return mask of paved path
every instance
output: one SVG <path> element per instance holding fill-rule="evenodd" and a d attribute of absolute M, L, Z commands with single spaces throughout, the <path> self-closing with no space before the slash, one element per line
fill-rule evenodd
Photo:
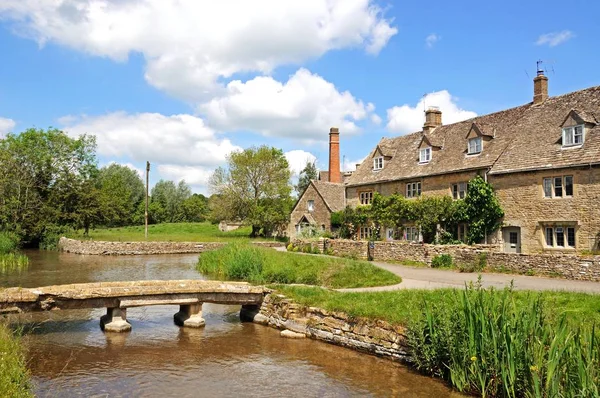
<path fill-rule="evenodd" d="M 465 283 L 476 282 L 478 278 L 478 273 L 461 273 L 451 270 L 443 270 L 421 267 L 412 267 L 373 261 L 373 264 L 390 271 L 402 277 L 402 283 L 396 285 L 368 288 L 346 289 L 338 289 L 342 291 L 351 291 L 355 292 L 368 291 L 384 291 L 406 289 L 464 288 Z M 600 282 L 575 281 L 556 278 L 547 278 L 532 276 L 490 273 L 482 273 L 482 286 L 487 287 L 493 287 L 501 289 L 509 285 L 513 280 L 515 290 L 548 290 L 582 292 L 600 294 Z"/>

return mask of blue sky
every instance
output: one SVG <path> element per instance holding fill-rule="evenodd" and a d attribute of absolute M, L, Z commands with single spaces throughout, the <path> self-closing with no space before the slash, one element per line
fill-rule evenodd
<path fill-rule="evenodd" d="M 599 85 L 597 39 L 600 35 L 600 23 L 586 22 L 587 16 L 600 14 L 600 1 L 574 0 L 566 8 L 563 1 L 530 2 L 432 1 L 309 0 L 301 3 L 276 0 L 177 1 L 149 0 L 1 0 L 0 7 L 0 121 L 0 133 L 19 132 L 31 127 L 60 127 L 74 136 L 85 132 L 97 135 L 100 164 L 116 161 L 142 170 L 146 159 L 155 164 L 153 178 L 186 179 L 197 192 L 207 192 L 207 181 L 214 168 L 224 164 L 228 152 L 253 145 L 268 144 L 284 149 L 296 171 L 306 160 L 316 158 L 320 167 L 327 167 L 327 132 L 332 125 L 340 128 L 342 154 L 350 165 L 365 157 L 381 137 L 410 133 L 423 124 L 423 106 L 440 106 L 445 124 L 531 102 L 536 61 L 542 58 L 550 80 L 550 96 Z"/>

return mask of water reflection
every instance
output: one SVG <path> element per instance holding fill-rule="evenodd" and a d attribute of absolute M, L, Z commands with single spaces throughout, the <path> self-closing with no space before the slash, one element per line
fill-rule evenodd
<path fill-rule="evenodd" d="M 25 326 L 26 335 L 24 339 L 29 348 L 29 365 L 34 379 L 37 395 L 41 397 L 129 397 L 278 396 L 303 397 L 374 396 L 437 397 L 454 396 L 444 385 L 416 374 L 393 362 L 334 346 L 309 340 L 291 340 L 280 338 L 278 331 L 261 326 L 239 322 L 239 306 L 205 304 L 203 310 L 206 326 L 202 329 L 179 328 L 173 324 L 173 315 L 178 309 L 177 305 L 133 308 L 128 310 L 128 319 L 134 327 L 130 333 L 114 334 L 100 332 L 98 322 L 105 309 L 90 309 L 14 315 L 10 318 L 13 323 Z M 182 279 L 201 278 L 194 270 L 196 255 L 120 257 L 89 257 L 64 254 L 33 252 L 31 256 L 31 265 L 28 272 L 3 283 L 9 285 L 35 286 L 105 280 L 162 279 Z"/>

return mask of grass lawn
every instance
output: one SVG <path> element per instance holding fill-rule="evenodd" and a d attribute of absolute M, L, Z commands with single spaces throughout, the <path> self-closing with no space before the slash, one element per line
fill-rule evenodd
<path fill-rule="evenodd" d="M 231 232 L 221 232 L 217 226 L 207 222 L 201 223 L 170 223 L 149 225 L 148 241 L 179 241 L 202 242 L 239 241 L 250 241 L 251 227 L 243 227 Z M 126 227 L 91 230 L 88 237 L 84 237 L 82 229 L 67 236 L 74 239 L 91 239 L 97 241 L 145 241 L 144 226 L 129 226 Z"/>
<path fill-rule="evenodd" d="M 33 395 L 30 390 L 28 371 L 27 371 L 21 345 L 18 340 L 6 326 L 0 323 L 0 397 L 13 398 L 32 397 Z"/>
<path fill-rule="evenodd" d="M 272 249 L 257 247 L 241 243 L 232 243 L 222 248 L 201 254 L 197 269 L 203 274 L 220 279 L 233 280 L 244 280 L 256 283 L 283 283 L 290 284 L 294 283 L 324 286 L 332 288 L 346 288 L 379 286 L 396 284 L 401 282 L 401 278 L 390 272 L 377 267 L 367 262 L 349 259 L 279 252 Z"/>
<path fill-rule="evenodd" d="M 418 318 L 423 311 L 424 301 L 452 312 L 458 310 L 460 289 L 410 290 L 400 290 L 384 292 L 346 293 L 317 288 L 307 287 L 276 285 L 278 291 L 303 305 L 319 307 L 327 310 L 344 312 L 352 316 L 373 319 L 382 319 L 394 324 L 405 325 Z M 588 325 L 595 324 L 600 326 L 600 296 L 582 293 L 560 292 L 538 292 L 514 291 L 513 294 L 518 305 L 528 302 L 541 295 L 544 300 L 547 318 L 552 322 L 557 321 L 564 313 L 570 322 L 577 325 Z"/>

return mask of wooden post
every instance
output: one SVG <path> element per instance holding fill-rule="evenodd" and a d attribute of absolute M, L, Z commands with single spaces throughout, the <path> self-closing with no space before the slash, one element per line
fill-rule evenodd
<path fill-rule="evenodd" d="M 147 161 L 146 170 L 146 191 L 145 212 L 145 238 L 147 241 L 148 237 L 148 215 L 149 195 L 149 179 L 150 163 L 151 162 Z"/>

